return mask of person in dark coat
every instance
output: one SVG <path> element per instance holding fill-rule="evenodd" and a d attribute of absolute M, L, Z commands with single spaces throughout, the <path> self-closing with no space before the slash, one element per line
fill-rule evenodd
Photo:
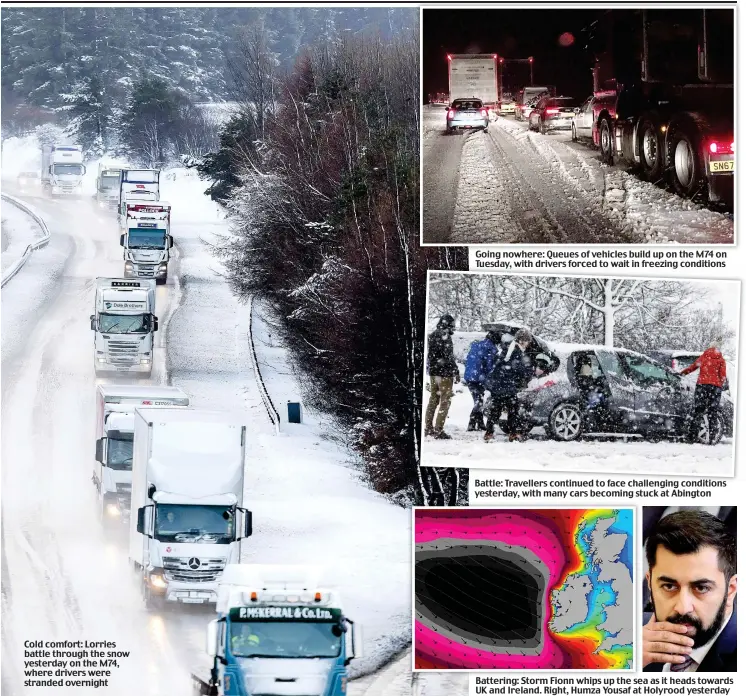
<path fill-rule="evenodd" d="M 589 355 L 581 355 L 576 366 L 576 383 L 581 399 L 581 407 L 583 408 L 584 428 L 586 432 L 606 432 L 608 422 L 608 401 L 603 377 L 594 377 L 592 361 Z"/>
<path fill-rule="evenodd" d="M 737 650 L 736 595 L 737 591 L 736 538 L 721 520 L 704 510 L 685 509 L 663 516 L 652 530 L 645 547 L 648 569 L 646 579 L 651 595 L 652 612 L 643 616 L 644 625 L 642 633 L 643 672 L 737 672 Z"/>
<path fill-rule="evenodd" d="M 691 443 L 696 442 L 701 419 L 706 413 L 708 420 L 708 430 L 709 444 L 713 444 L 717 433 L 717 428 L 712 425 L 718 422 L 720 405 L 723 388 L 726 382 L 726 363 L 719 349 L 721 340 L 714 340 L 709 348 L 688 367 L 683 370 L 678 374 L 685 375 L 699 369 L 699 373 L 694 396 L 694 407 L 689 428 L 688 438 Z"/>
<path fill-rule="evenodd" d="M 483 410 L 484 405 L 485 381 L 492 372 L 500 343 L 500 336 L 498 331 L 490 331 L 483 340 L 473 342 L 467 356 L 463 381 L 471 393 L 474 404 L 471 412 L 467 429 L 468 431 L 485 430 Z"/>
<path fill-rule="evenodd" d="M 531 333 L 525 329 L 521 329 L 515 334 L 515 339 L 498 354 L 493 370 L 485 383 L 485 387 L 490 391 L 491 397 L 490 407 L 487 414 L 486 430 L 484 440 L 491 441 L 494 437 L 494 428 L 504 407 L 507 411 L 507 428 L 509 441 L 521 440 L 525 438 L 518 430 L 518 392 L 525 387 L 533 376 L 534 371 L 531 359 L 526 353 L 532 339 Z"/>
<path fill-rule="evenodd" d="M 425 435 L 435 437 L 439 439 L 450 439 L 449 435 L 443 430 L 453 394 L 453 384 L 460 382 L 460 372 L 454 356 L 452 337 L 455 329 L 455 320 L 451 315 L 445 314 L 439 320 L 435 330 L 428 337 L 427 370 L 430 380 L 430 395 L 425 415 Z"/>

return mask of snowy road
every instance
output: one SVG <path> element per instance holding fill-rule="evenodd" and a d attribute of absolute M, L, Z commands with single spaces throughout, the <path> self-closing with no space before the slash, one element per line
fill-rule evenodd
<path fill-rule="evenodd" d="M 123 264 L 116 221 L 87 201 L 51 200 L 18 194 L 46 219 L 53 239 L 3 290 L 2 403 L 3 564 L 2 687 L 7 695 L 23 694 L 23 643 L 27 640 L 112 640 L 131 653 L 110 681 L 108 694 L 131 694 L 133 690 L 156 696 L 190 693 L 189 668 L 205 663 L 204 628 L 214 610 L 196 607 L 156 614 L 146 613 L 120 537 L 105 538 L 97 522 L 91 478 L 94 436 L 94 376 L 90 324 L 95 276 L 120 276 Z M 275 437 L 263 410 L 248 364 L 245 308 L 234 298 L 204 242 L 226 226 L 216 213 L 206 214 L 201 181 L 164 179 L 163 194 L 174 206 L 173 230 L 179 254 L 166 286 L 157 288 L 157 312 L 161 322 L 153 381 L 173 383 L 191 394 L 194 406 L 244 413 L 252 438 L 247 453 L 246 502 L 254 513 L 254 536 L 244 545 L 243 560 L 270 563 L 316 563 L 333 568 L 349 614 L 364 628 L 366 656 L 351 666 L 352 675 L 373 672 L 408 645 L 410 631 L 409 514 L 366 488 L 343 450 L 328 438 L 311 413 L 302 426 L 285 426 L 282 435 Z M 299 397 L 295 375 L 271 327 L 259 317 L 255 328 L 261 367 L 269 366 L 268 388 L 280 407 L 286 397 Z M 351 683 L 352 696 L 375 696 L 376 675 Z M 400 659 L 384 670 L 386 680 L 410 678 Z"/>
<path fill-rule="evenodd" d="M 620 168 L 603 166 L 596 151 L 581 143 L 573 143 L 569 133 L 541 134 L 529 131 L 526 123 L 498 117 L 486 133 L 481 131 L 449 136 L 444 133 L 445 118 L 441 106 L 425 106 L 424 110 L 423 175 L 423 238 L 425 243 L 665 243 L 733 243 L 733 214 L 708 209 L 641 180 Z"/>
<path fill-rule="evenodd" d="M 448 440 L 424 439 L 422 449 L 422 465 L 437 467 L 471 467 L 512 471 L 573 472 L 635 473 L 669 475 L 734 476 L 733 439 L 725 439 L 717 446 L 693 445 L 680 442 L 649 442 L 631 438 L 627 440 L 596 441 L 592 440 L 562 443 L 548 439 L 542 428 L 535 428 L 528 441 L 510 443 L 498 428 L 493 442 L 485 443 L 481 432 L 467 432 L 466 428 L 473 403 L 469 391 L 460 384 L 455 390 L 445 429 L 454 439 Z M 424 398 L 426 404 L 430 393 L 425 391 Z"/>
<path fill-rule="evenodd" d="M 0 264 L 3 273 L 22 256 L 28 245 L 39 239 L 43 236 L 41 230 L 34 220 L 25 212 L 4 198 L 2 204 L 2 229 L 0 249 L 1 253 Z"/>

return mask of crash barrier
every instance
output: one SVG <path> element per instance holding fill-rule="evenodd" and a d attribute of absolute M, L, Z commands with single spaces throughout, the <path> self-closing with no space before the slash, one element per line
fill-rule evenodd
<path fill-rule="evenodd" d="M 11 266 L 3 276 L 0 282 L 0 287 L 4 287 L 19 271 L 23 267 L 34 251 L 47 245 L 50 240 L 50 233 L 43 219 L 19 200 L 13 197 L 3 193 L 1 198 L 15 206 L 30 216 L 39 226 L 43 234 L 42 238 L 28 245 L 22 256 L 15 262 Z"/>
<path fill-rule="evenodd" d="M 262 377 L 259 367 L 253 337 L 253 296 L 250 296 L 249 301 L 249 334 L 248 332 L 250 358 L 257 386 L 261 397 L 269 418 L 274 425 L 276 433 L 279 434 L 280 430 L 280 416 L 272 401 Z"/>

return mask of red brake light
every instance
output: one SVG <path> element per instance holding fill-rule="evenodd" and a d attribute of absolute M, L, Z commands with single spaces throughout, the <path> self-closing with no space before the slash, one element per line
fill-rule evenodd
<path fill-rule="evenodd" d="M 451 119 L 454 117 L 455 113 L 456 112 L 452 109 L 449 109 L 447 116 L 447 118 Z"/>
<path fill-rule="evenodd" d="M 547 115 L 548 114 L 556 114 L 560 113 L 560 109 L 558 108 L 550 108 L 546 110 Z"/>
<path fill-rule="evenodd" d="M 734 142 L 729 143 L 717 141 L 712 141 L 709 145 L 709 149 L 710 153 L 715 154 L 734 154 Z"/>

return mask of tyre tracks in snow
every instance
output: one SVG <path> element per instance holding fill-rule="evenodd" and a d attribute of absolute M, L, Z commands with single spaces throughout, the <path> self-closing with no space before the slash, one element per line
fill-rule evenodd
<path fill-rule="evenodd" d="M 489 155 L 496 170 L 501 174 L 503 189 L 509 193 L 511 201 L 511 220 L 522 229 L 522 237 L 511 241 L 523 243 L 628 243 L 636 241 L 610 217 L 603 213 L 603 195 L 598 190 L 599 182 L 590 170 L 582 165 L 578 156 L 569 147 L 563 158 L 554 151 L 549 153 L 533 141 L 532 134 L 525 131 L 518 132 L 496 124 L 484 137 Z M 579 176 L 570 175 L 568 166 L 578 170 Z"/>

